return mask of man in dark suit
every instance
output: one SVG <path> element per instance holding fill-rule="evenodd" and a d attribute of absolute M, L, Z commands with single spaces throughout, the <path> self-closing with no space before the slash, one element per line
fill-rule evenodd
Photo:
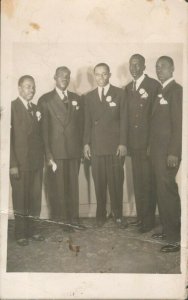
<path fill-rule="evenodd" d="M 71 71 L 67 67 L 64 66 L 57 68 L 54 78 L 56 85 L 55 89 L 44 95 L 40 98 L 38 103 L 41 108 L 43 117 L 42 120 L 42 131 L 48 168 L 49 199 L 51 206 L 51 216 L 53 220 L 62 222 L 66 225 L 62 228 L 67 231 L 73 231 L 73 226 L 79 229 L 83 228 L 79 221 L 79 193 L 78 178 L 80 162 L 82 153 L 83 119 L 83 107 L 81 99 L 78 95 L 67 90 L 69 84 Z"/>
<path fill-rule="evenodd" d="M 85 119 L 84 142 L 84 153 L 86 160 L 91 158 L 92 172 L 94 181 L 97 203 L 97 208 L 96 217 L 98 226 L 102 226 L 106 219 L 106 199 L 107 187 L 108 185 L 112 212 L 117 226 L 124 228 L 128 225 L 122 221 L 122 206 L 123 190 L 124 172 L 123 168 L 126 152 L 127 135 L 126 126 L 127 120 L 124 93 L 121 89 L 110 84 L 109 81 L 111 75 L 109 66 L 103 62 L 94 67 L 94 74 L 98 87 L 86 95 L 85 100 Z"/>
<path fill-rule="evenodd" d="M 162 85 L 161 90 L 156 99 L 153 109 L 151 124 L 150 143 L 150 152 L 152 163 L 153 172 L 155 177 L 155 185 L 159 212 L 163 228 L 163 232 L 154 234 L 152 237 L 156 239 L 166 239 L 169 244 L 161 248 L 161 252 L 174 252 L 180 250 L 180 200 L 177 184 L 175 178 L 179 168 L 181 159 L 182 129 L 182 87 L 173 79 L 174 65 L 173 59 L 167 56 L 162 56 L 157 60 L 156 67 L 156 73 Z"/>
<path fill-rule="evenodd" d="M 35 83 L 33 77 L 29 75 L 25 75 L 20 78 L 18 82 L 19 97 L 11 103 L 11 129 L 10 152 L 10 177 L 12 188 L 12 195 L 15 220 L 15 232 L 17 243 L 22 246 L 28 245 L 28 238 L 30 237 L 37 241 L 41 241 L 45 238 L 38 233 L 36 224 L 40 215 L 41 205 L 42 176 L 43 160 L 43 154 L 44 156 L 42 139 L 40 135 L 40 126 L 39 126 L 41 115 L 36 106 L 31 101 L 35 93 Z"/>
<path fill-rule="evenodd" d="M 129 63 L 129 67 L 133 80 L 125 88 L 125 95 L 128 107 L 128 151 L 132 159 L 133 180 L 137 215 L 137 222 L 130 222 L 131 225 L 139 227 L 139 232 L 144 233 L 149 231 L 154 227 L 155 217 L 155 203 L 151 193 L 151 171 L 149 158 L 147 152 L 149 140 L 150 125 L 152 106 L 158 92 L 160 85 L 158 81 L 144 74 L 145 66 L 145 58 L 139 54 L 135 54 L 131 56 Z"/>

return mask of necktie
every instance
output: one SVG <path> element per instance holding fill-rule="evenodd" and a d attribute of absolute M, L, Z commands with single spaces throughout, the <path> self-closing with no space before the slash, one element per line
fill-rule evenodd
<path fill-rule="evenodd" d="M 31 103 L 28 102 L 27 105 L 28 111 L 33 117 L 33 111 Z"/>
<path fill-rule="evenodd" d="M 136 92 L 136 81 L 134 79 L 133 84 L 133 92 Z"/>
<path fill-rule="evenodd" d="M 102 103 L 105 99 L 104 88 L 102 88 L 101 97 L 101 101 Z"/>
<path fill-rule="evenodd" d="M 66 108 L 68 108 L 68 98 L 65 93 L 66 92 L 62 91 L 63 95 L 63 103 L 64 103 Z"/>

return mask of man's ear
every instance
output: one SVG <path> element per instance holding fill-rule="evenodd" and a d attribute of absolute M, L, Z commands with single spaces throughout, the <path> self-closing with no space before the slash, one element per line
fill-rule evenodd
<path fill-rule="evenodd" d="M 21 87 L 19 85 L 18 88 L 19 94 L 21 91 Z"/>
<path fill-rule="evenodd" d="M 56 73 L 54 76 L 54 80 L 58 79 L 57 78 Z"/>
<path fill-rule="evenodd" d="M 109 74 L 109 78 L 110 78 L 112 74 L 110 72 Z"/>

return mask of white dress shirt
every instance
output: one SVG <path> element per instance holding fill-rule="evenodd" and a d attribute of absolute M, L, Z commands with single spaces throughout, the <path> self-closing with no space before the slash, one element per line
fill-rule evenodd
<path fill-rule="evenodd" d="M 102 87 L 98 86 L 98 92 L 100 100 L 102 101 L 102 89 L 104 88 L 104 95 L 106 96 L 107 93 L 110 87 L 110 83 L 108 83 L 105 87 Z"/>
<path fill-rule="evenodd" d="M 30 106 L 32 102 L 30 101 L 25 100 L 24 98 L 19 95 L 19 98 L 22 102 L 27 110 L 28 110 L 28 102 Z"/>
<path fill-rule="evenodd" d="M 133 80 L 133 82 L 136 82 L 136 87 L 135 85 L 137 91 L 142 82 L 145 78 L 145 74 L 142 74 L 137 80 Z"/>
<path fill-rule="evenodd" d="M 68 96 L 67 89 L 63 91 L 61 90 L 56 86 L 56 88 L 55 86 L 56 91 L 61 99 L 62 100 L 64 100 L 64 97 L 63 92 L 68 99 Z"/>
<path fill-rule="evenodd" d="M 163 89 L 172 81 L 175 79 L 172 77 L 170 78 L 163 83 L 162 85 Z"/>

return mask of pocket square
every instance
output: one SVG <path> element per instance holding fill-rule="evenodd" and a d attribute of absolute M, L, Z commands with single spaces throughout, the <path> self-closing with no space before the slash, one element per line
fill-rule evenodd
<path fill-rule="evenodd" d="M 167 100 L 166 100 L 163 98 L 160 99 L 160 104 L 163 105 L 164 105 L 168 104 Z"/>
<path fill-rule="evenodd" d="M 116 103 L 115 102 L 111 102 L 109 103 L 110 107 L 115 107 L 116 105 Z"/>

